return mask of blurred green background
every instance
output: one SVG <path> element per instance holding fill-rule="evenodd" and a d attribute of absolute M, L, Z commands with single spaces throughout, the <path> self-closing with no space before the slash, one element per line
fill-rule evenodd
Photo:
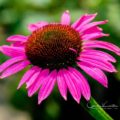
<path fill-rule="evenodd" d="M 98 13 L 96 20 L 101 20 L 108 19 L 109 23 L 105 25 L 101 26 L 104 30 L 105 33 L 110 33 L 110 37 L 101 38 L 103 40 L 112 42 L 120 47 L 120 0 L 0 0 L 0 45 L 5 44 L 9 44 L 5 42 L 5 41 L 8 36 L 15 34 L 21 34 L 26 35 L 30 34 L 27 29 L 27 24 L 42 21 L 50 21 L 48 22 L 60 21 L 60 17 L 63 11 L 69 10 L 71 14 L 72 23 L 81 15 L 87 13 Z M 27 93 L 24 85 L 20 90 L 16 90 L 18 83 L 25 71 L 24 70 L 6 79 L 0 80 L 0 120 L 63 120 L 68 119 L 81 120 L 79 119 L 85 120 L 89 119 L 90 120 L 94 120 L 81 106 L 81 105 L 76 103 L 68 93 L 68 100 L 67 102 L 63 100 L 58 91 L 57 86 L 54 90 L 48 99 L 44 101 L 41 105 L 37 105 L 37 94 L 30 98 L 27 97 Z M 108 105 L 114 104 L 118 106 L 118 109 L 104 109 L 116 120 L 120 119 L 120 62 L 120 58 L 114 55 L 118 61 L 115 65 L 119 72 L 112 74 L 107 74 L 109 81 L 109 88 L 107 89 L 103 87 L 94 80 L 87 76 L 86 76 L 89 80 L 91 87 L 92 95 L 100 105 L 105 103 Z M 8 58 L 0 53 L 0 64 L 4 62 Z M 84 98 L 81 99 L 84 101 Z"/>

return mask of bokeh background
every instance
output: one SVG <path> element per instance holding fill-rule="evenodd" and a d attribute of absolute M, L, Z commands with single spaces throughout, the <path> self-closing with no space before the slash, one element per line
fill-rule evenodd
<path fill-rule="evenodd" d="M 27 24 L 37 22 L 43 20 L 51 22 L 54 21 L 58 22 L 63 11 L 70 10 L 71 14 L 72 22 L 74 22 L 81 15 L 87 13 L 98 13 L 96 20 L 101 20 L 108 19 L 109 23 L 101 26 L 104 30 L 105 33 L 110 33 L 110 37 L 105 37 L 101 40 L 112 42 L 120 47 L 120 0 L 0 0 L 0 45 L 5 44 L 9 44 L 4 41 L 9 36 L 15 34 L 21 34 L 26 35 L 30 34 L 27 29 Z M 94 120 L 81 106 L 81 105 L 76 103 L 68 93 L 68 100 L 67 102 L 63 100 L 58 91 L 56 86 L 54 90 L 47 100 L 46 100 L 40 105 L 37 104 L 37 94 L 30 98 L 27 97 L 27 93 L 24 85 L 20 90 L 16 90 L 18 84 L 21 78 L 25 71 L 24 70 L 10 77 L 2 80 L 0 80 L 0 120 L 63 120 L 68 119 L 73 120 Z M 100 105 L 104 104 L 109 105 L 114 104 L 119 106 L 117 109 L 104 109 L 116 120 L 120 120 L 120 62 L 120 57 L 115 56 L 118 62 L 114 65 L 118 68 L 118 72 L 113 74 L 107 74 L 109 81 L 109 88 L 107 89 L 103 87 L 98 83 L 94 80 L 92 80 L 88 75 L 87 77 L 91 86 L 92 95 Z M 0 53 L 0 64 L 7 60 L 8 58 Z M 81 99 L 85 102 L 84 98 Z M 87 102 L 86 105 L 87 108 Z"/>

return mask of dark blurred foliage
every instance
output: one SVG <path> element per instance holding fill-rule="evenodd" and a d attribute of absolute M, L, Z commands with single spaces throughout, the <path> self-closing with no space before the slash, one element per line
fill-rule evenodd
<path fill-rule="evenodd" d="M 72 22 L 74 22 L 81 15 L 87 13 L 98 13 L 96 20 L 101 20 L 108 19 L 109 23 L 105 25 L 101 26 L 104 30 L 105 33 L 110 33 L 110 37 L 101 38 L 103 40 L 108 41 L 114 43 L 120 47 L 120 0 L 0 0 L 0 45 L 5 44 L 9 44 L 4 41 L 9 36 L 15 34 L 19 34 L 28 35 L 29 33 L 27 29 L 27 24 L 42 21 L 50 21 L 48 22 L 56 21 L 60 21 L 60 16 L 64 10 L 70 10 L 71 14 Z M 62 120 L 66 119 L 77 120 L 81 119 L 84 120 L 92 120 L 93 118 L 82 108 L 80 104 L 75 103 L 75 102 L 69 94 L 68 96 L 68 101 L 64 101 L 60 95 L 58 91 L 57 86 L 54 90 L 48 99 L 46 100 L 40 105 L 37 104 L 37 95 L 30 98 L 27 97 L 27 93 L 24 85 L 20 90 L 16 90 L 18 84 L 25 70 L 4 80 L 0 80 L 0 104 L 10 104 L 15 108 L 29 113 L 32 120 Z M 107 103 L 108 105 L 113 104 L 119 106 L 119 109 L 104 109 L 116 120 L 120 120 L 120 61 L 120 57 L 115 56 L 118 62 L 114 65 L 118 68 L 118 72 L 113 74 L 107 74 L 109 82 L 109 88 L 107 89 L 103 87 L 94 80 L 86 75 L 88 79 L 91 86 L 92 95 L 100 105 Z M 8 58 L 0 53 L 0 63 L 2 63 Z M 84 98 L 81 99 L 85 102 Z M 87 101 L 86 104 L 87 106 Z"/>

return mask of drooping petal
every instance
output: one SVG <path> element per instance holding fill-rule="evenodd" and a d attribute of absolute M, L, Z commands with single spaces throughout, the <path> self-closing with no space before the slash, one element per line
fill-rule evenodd
<path fill-rule="evenodd" d="M 29 88 L 33 83 L 37 81 L 38 78 L 41 71 L 41 68 L 38 68 L 37 72 L 36 70 L 35 72 L 27 82 L 26 80 L 26 86 L 27 84 L 26 88 Z"/>
<path fill-rule="evenodd" d="M 38 71 L 38 67 L 36 66 L 34 66 L 26 72 L 22 78 L 17 88 L 18 89 L 26 82 L 28 81 L 33 74 L 37 71 Z"/>
<path fill-rule="evenodd" d="M 28 96 L 30 96 L 30 97 L 39 89 L 43 82 L 48 76 L 49 72 L 49 69 L 45 69 L 41 71 L 39 75 L 39 77 L 33 84 L 33 85 L 28 88 Z"/>
<path fill-rule="evenodd" d="M 27 60 L 20 62 L 11 66 L 4 71 L 0 77 L 0 78 L 4 78 L 16 73 L 20 71 L 29 65 L 31 63 Z"/>
<path fill-rule="evenodd" d="M 4 45 L 2 46 L 0 46 L 0 52 L 1 52 L 6 55 L 10 57 L 15 57 L 22 56 L 26 56 L 25 53 L 25 51 L 23 47 L 16 47 Z"/>
<path fill-rule="evenodd" d="M 61 71 L 60 69 L 57 75 L 57 82 L 60 93 L 62 97 L 66 100 L 67 100 L 67 87 L 64 77 L 62 73 L 62 69 Z"/>
<path fill-rule="evenodd" d="M 70 23 L 70 14 L 68 10 L 66 11 L 65 11 L 61 17 L 61 24 L 65 25 L 69 25 Z"/>
<path fill-rule="evenodd" d="M 116 59 L 111 55 L 105 52 L 99 50 L 95 50 L 89 49 L 90 50 L 85 50 L 80 53 L 80 57 L 79 58 L 83 57 L 81 56 L 85 57 L 86 55 L 86 57 L 96 59 L 96 56 L 99 60 L 103 60 L 112 62 L 116 62 Z M 94 56 L 95 56 L 95 57 L 94 58 Z"/>
<path fill-rule="evenodd" d="M 2 64 L 0 66 L 0 72 L 4 71 L 5 69 L 17 62 L 19 62 L 25 59 L 25 57 L 23 56 L 17 56 L 19 57 L 15 57 L 10 59 L 6 61 Z"/>
<path fill-rule="evenodd" d="M 13 47 L 24 47 L 25 43 L 26 42 L 21 42 L 17 41 L 19 42 L 14 42 L 10 45 Z"/>
<path fill-rule="evenodd" d="M 77 82 L 81 89 L 81 92 L 83 96 L 84 96 L 86 100 L 89 100 L 91 95 L 90 88 L 90 87 L 87 81 L 81 73 L 74 68 L 70 67 L 69 68 L 70 73 Z"/>
<path fill-rule="evenodd" d="M 28 38 L 28 36 L 18 35 L 14 35 L 7 38 L 8 43 L 9 42 L 26 42 Z"/>
<path fill-rule="evenodd" d="M 89 52 L 84 54 L 84 53 L 83 54 L 81 52 L 80 57 L 76 58 L 81 61 L 82 60 L 83 61 L 84 59 L 92 59 L 92 60 L 100 61 L 104 63 L 106 63 L 106 64 L 110 62 L 116 62 L 116 59 L 110 55 L 110 54 L 104 53 L 104 52 L 102 53 L 102 51 L 101 52 L 93 52 L 93 53 L 92 52 L 90 53 Z M 106 62 L 108 62 L 106 63 Z M 104 53 L 104 54 L 103 54 Z"/>
<path fill-rule="evenodd" d="M 103 30 L 101 30 L 103 29 L 97 26 L 94 26 L 90 28 L 81 33 L 82 32 L 80 32 L 82 35 L 95 33 L 102 33 Z"/>
<path fill-rule="evenodd" d="M 63 69 L 62 72 L 63 76 L 64 74 L 64 78 L 66 82 L 66 83 L 71 94 L 75 101 L 78 103 L 80 102 L 81 94 L 80 88 L 76 82 L 73 78 L 72 79 L 68 70 Z"/>
<path fill-rule="evenodd" d="M 108 85 L 108 81 L 106 76 L 103 71 L 99 69 L 94 67 L 91 67 L 85 66 L 81 61 L 80 65 L 81 69 L 82 69 L 89 75 L 96 80 L 105 87 L 109 86 Z"/>
<path fill-rule="evenodd" d="M 40 28 L 48 24 L 47 22 L 43 21 L 37 23 L 31 24 L 28 25 L 28 30 L 32 32 L 39 28 Z"/>
<path fill-rule="evenodd" d="M 90 22 L 96 17 L 97 13 L 95 14 L 86 14 L 81 17 L 74 23 L 72 25 L 73 28 L 81 27 L 85 25 Z"/>
<path fill-rule="evenodd" d="M 45 99 L 49 96 L 55 84 L 57 76 L 57 71 L 55 70 L 53 71 L 49 74 L 49 75 L 44 81 L 40 89 L 38 96 L 38 104 L 39 104 Z"/>
<path fill-rule="evenodd" d="M 120 48 L 113 44 L 108 42 L 100 41 L 86 41 L 83 43 L 85 49 L 86 48 L 101 48 L 109 50 L 115 53 L 120 56 Z"/>
<path fill-rule="evenodd" d="M 108 60 L 98 55 L 94 55 L 84 54 L 85 55 L 80 55 L 82 56 L 78 57 L 78 60 L 82 61 L 81 60 L 83 61 L 83 59 L 92 59 L 98 61 L 96 60 L 103 62 L 108 62 Z"/>
<path fill-rule="evenodd" d="M 81 36 L 82 40 L 94 40 L 98 38 L 100 38 L 104 36 L 109 36 L 109 34 L 106 34 L 99 32 L 97 33 L 86 34 Z"/>
<path fill-rule="evenodd" d="M 109 21 L 106 20 L 105 21 L 93 22 L 88 24 L 81 27 L 78 27 L 77 30 L 81 32 L 84 32 L 86 30 L 101 24 L 105 24 Z"/>
<path fill-rule="evenodd" d="M 80 58 L 80 60 L 81 61 L 89 65 L 103 70 L 109 72 L 116 72 L 116 70 L 114 66 L 110 63 L 106 61 L 102 61 L 88 58 Z M 80 66 L 80 62 L 79 63 L 78 61 L 78 66 Z"/>

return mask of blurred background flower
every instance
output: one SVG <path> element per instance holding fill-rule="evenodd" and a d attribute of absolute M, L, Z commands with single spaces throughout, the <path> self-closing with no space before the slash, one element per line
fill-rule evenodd
<path fill-rule="evenodd" d="M 85 13 L 94 13 L 98 12 L 99 13 L 96 20 L 102 20 L 107 19 L 109 20 L 108 24 L 103 25 L 104 31 L 106 33 L 110 33 L 110 37 L 101 38 L 102 40 L 109 41 L 119 46 L 120 48 L 120 22 L 119 24 L 120 18 L 119 10 L 120 6 L 120 0 L 19 0 L 0 0 L 0 45 L 5 44 L 9 44 L 4 40 L 9 36 L 15 34 L 20 34 L 27 35 L 29 34 L 26 25 L 40 21 L 39 20 L 52 22 L 53 21 L 59 21 L 59 18 L 62 12 L 68 9 L 71 13 L 72 21 L 75 21 L 81 15 Z M 24 85 L 18 92 L 16 89 L 20 79 L 24 72 L 23 71 L 4 80 L 0 80 L 0 120 L 7 120 L 5 119 L 13 120 L 56 120 L 73 119 L 77 120 L 78 119 L 87 119 L 92 120 L 93 118 L 78 104 L 74 102 L 70 95 L 68 95 L 68 101 L 66 102 L 64 101 L 58 92 L 58 88 L 56 87 L 53 92 L 47 100 L 40 105 L 37 105 L 37 95 L 31 98 L 27 98 L 27 93 Z M 118 62 L 114 65 L 118 68 L 118 72 L 114 74 L 107 74 L 109 82 L 108 89 L 104 88 L 98 83 L 90 78 L 91 77 L 86 76 L 92 86 L 92 95 L 100 105 L 104 104 L 109 105 L 115 104 L 115 105 L 119 106 L 117 109 L 104 109 L 115 119 L 119 119 L 120 117 L 119 111 L 120 109 L 120 97 L 119 93 L 120 89 L 120 57 L 115 56 Z M 8 58 L 0 53 L 0 64 L 4 62 Z"/>

